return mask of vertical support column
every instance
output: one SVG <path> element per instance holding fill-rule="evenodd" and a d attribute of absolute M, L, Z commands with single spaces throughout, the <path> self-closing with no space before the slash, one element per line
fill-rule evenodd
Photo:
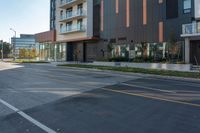
<path fill-rule="evenodd" d="M 39 55 L 38 53 L 39 57 L 40 58 L 38 58 L 40 62 L 41 58 L 41 52 L 40 47 L 40 43 L 38 44 L 39 46 L 38 45 L 39 51 Z"/>
<path fill-rule="evenodd" d="M 166 58 L 166 52 L 165 54 L 166 50 L 166 43 L 163 43 L 163 58 Z"/>
<path fill-rule="evenodd" d="M 48 43 L 48 61 L 51 61 L 51 46 L 50 45 L 52 44 Z"/>
<path fill-rule="evenodd" d="M 150 43 L 148 43 L 147 46 L 147 56 L 150 57 Z"/>
<path fill-rule="evenodd" d="M 190 63 L 190 39 L 189 38 L 185 38 L 185 63 Z"/>
<path fill-rule="evenodd" d="M 55 45 L 54 48 L 54 61 L 57 62 L 57 44 L 53 44 Z"/>

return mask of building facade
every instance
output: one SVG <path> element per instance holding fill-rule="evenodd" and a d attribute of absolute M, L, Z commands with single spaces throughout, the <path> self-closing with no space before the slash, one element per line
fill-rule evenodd
<path fill-rule="evenodd" d="M 196 64 L 200 61 L 200 43 L 200 34 L 200 4 L 199 0 L 51 0 L 50 27 L 51 30 L 55 30 L 55 41 L 50 43 L 57 45 L 65 45 L 65 61 L 89 61 L 102 60 L 110 58 L 125 58 L 132 61 L 136 61 L 141 58 L 144 61 L 150 60 L 157 61 L 162 61 L 166 60 Z"/>
<path fill-rule="evenodd" d="M 26 34 L 20 34 L 20 37 L 16 38 L 15 37 L 11 38 L 11 44 L 15 45 L 15 57 L 18 58 L 20 57 L 20 50 L 29 50 L 36 49 L 36 44 L 35 37 L 34 35 Z"/>
<path fill-rule="evenodd" d="M 187 37 L 185 44 L 184 32 L 187 31 L 191 33 L 190 31 L 198 32 L 199 19 L 200 5 L 198 0 L 108 0 L 101 0 L 101 36 L 101 40 L 99 45 L 105 44 L 113 46 L 112 55 L 117 56 L 127 57 L 132 59 L 137 58 L 152 58 L 159 61 L 165 60 L 169 58 L 171 60 L 184 61 L 187 63 L 191 63 L 195 64 L 193 58 L 195 55 L 199 63 L 200 61 L 200 56 L 196 53 L 200 53 L 200 49 L 197 49 L 198 45 L 193 45 L 189 43 Z M 196 39 L 200 40 L 198 33 L 196 35 Z M 197 50 L 195 54 L 191 47 Z M 100 54 L 102 50 L 99 50 L 98 53 Z M 196 26 L 191 26 L 192 23 Z M 187 23 L 189 26 L 187 27 Z M 106 52 L 106 46 L 105 49 Z"/>
<path fill-rule="evenodd" d="M 95 3 L 95 1 L 91 0 L 51 0 L 50 11 L 50 29 L 52 31 L 42 33 L 36 34 L 36 39 L 40 46 L 41 51 L 49 51 L 47 52 L 42 52 L 45 54 L 40 54 L 44 56 L 41 58 L 46 60 L 63 61 L 76 61 L 74 60 L 83 61 L 88 61 L 87 57 L 91 55 L 95 55 L 94 50 L 91 50 L 89 53 L 86 45 L 92 43 L 98 40 L 99 34 L 99 29 L 100 21 L 98 21 L 100 17 L 99 15 L 100 7 L 99 3 Z M 62 55 L 62 59 L 59 58 L 59 56 L 55 56 L 55 49 L 61 49 L 60 53 L 61 52 L 65 52 L 64 57 Z M 53 30 L 55 30 L 54 34 L 55 34 L 54 38 L 48 39 L 44 40 L 46 39 L 43 37 L 49 38 L 48 33 L 49 35 Z M 90 60 L 96 59 L 92 56 Z M 61 48 L 55 48 L 57 47 L 63 47 Z"/>
<path fill-rule="evenodd" d="M 198 0 L 193 0 L 192 3 L 191 9 L 192 11 L 192 17 L 190 22 L 188 23 L 184 23 L 182 26 L 182 32 L 181 37 L 184 38 L 185 42 L 185 62 L 187 63 L 191 63 L 197 65 L 199 65 L 200 63 L 200 1 Z"/>
<path fill-rule="evenodd" d="M 56 17 L 57 15 L 56 24 L 56 41 L 61 43 L 65 43 L 67 46 L 67 60 L 70 61 L 78 60 L 81 61 L 86 61 L 88 60 L 86 54 L 88 53 L 87 50 L 87 44 L 88 44 L 93 41 L 97 40 L 97 36 L 94 34 L 96 33 L 95 28 L 94 30 L 95 25 L 99 25 L 98 23 L 94 23 L 95 18 L 94 14 L 95 10 L 100 10 L 96 8 L 94 8 L 95 4 L 93 0 L 57 0 L 56 3 Z"/>

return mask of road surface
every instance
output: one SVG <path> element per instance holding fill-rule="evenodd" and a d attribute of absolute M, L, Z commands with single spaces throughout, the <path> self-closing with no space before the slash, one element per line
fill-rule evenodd
<path fill-rule="evenodd" d="M 131 74 L 116 72 L 104 71 L 57 67 L 50 64 L 20 64 L 0 63 L 0 133 L 87 133 L 200 133 L 200 81 L 194 80 L 181 80 L 151 76 L 152 75 L 135 74 Z"/>

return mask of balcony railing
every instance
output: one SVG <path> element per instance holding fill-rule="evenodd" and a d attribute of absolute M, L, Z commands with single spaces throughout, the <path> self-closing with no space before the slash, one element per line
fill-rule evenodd
<path fill-rule="evenodd" d="M 189 36 L 196 35 L 200 34 L 200 21 L 199 23 L 195 23 L 187 24 L 182 25 L 182 36 Z"/>
<path fill-rule="evenodd" d="M 60 33 L 63 34 L 74 32 L 82 32 L 86 31 L 86 26 L 84 25 L 77 25 L 79 24 L 75 25 L 64 27 L 60 29 Z"/>
<path fill-rule="evenodd" d="M 61 21 L 68 20 L 66 19 L 71 19 L 77 17 L 81 17 L 86 16 L 86 10 L 76 10 L 78 11 L 74 11 L 70 13 L 68 13 L 65 15 L 60 16 Z"/>

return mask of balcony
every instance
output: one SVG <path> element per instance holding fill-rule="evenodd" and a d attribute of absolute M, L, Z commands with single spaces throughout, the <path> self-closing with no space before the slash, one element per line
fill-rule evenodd
<path fill-rule="evenodd" d="M 79 19 L 85 17 L 86 17 L 86 10 L 81 11 L 83 10 L 76 10 L 78 11 L 74 11 L 70 13 L 65 14 L 67 15 L 62 15 L 60 18 L 60 22 L 66 22 L 70 21 L 74 19 Z"/>
<path fill-rule="evenodd" d="M 82 3 L 86 0 L 60 0 L 60 8 L 65 9 L 69 7 L 71 7 L 78 4 Z"/>
<path fill-rule="evenodd" d="M 71 25 L 73 26 L 64 27 L 60 29 L 60 34 L 67 34 L 77 32 L 85 32 L 86 30 L 86 26 L 84 25 Z"/>
<path fill-rule="evenodd" d="M 196 23 L 186 24 L 182 25 L 182 33 L 181 37 L 189 37 L 196 36 L 200 36 L 200 22 Z"/>

